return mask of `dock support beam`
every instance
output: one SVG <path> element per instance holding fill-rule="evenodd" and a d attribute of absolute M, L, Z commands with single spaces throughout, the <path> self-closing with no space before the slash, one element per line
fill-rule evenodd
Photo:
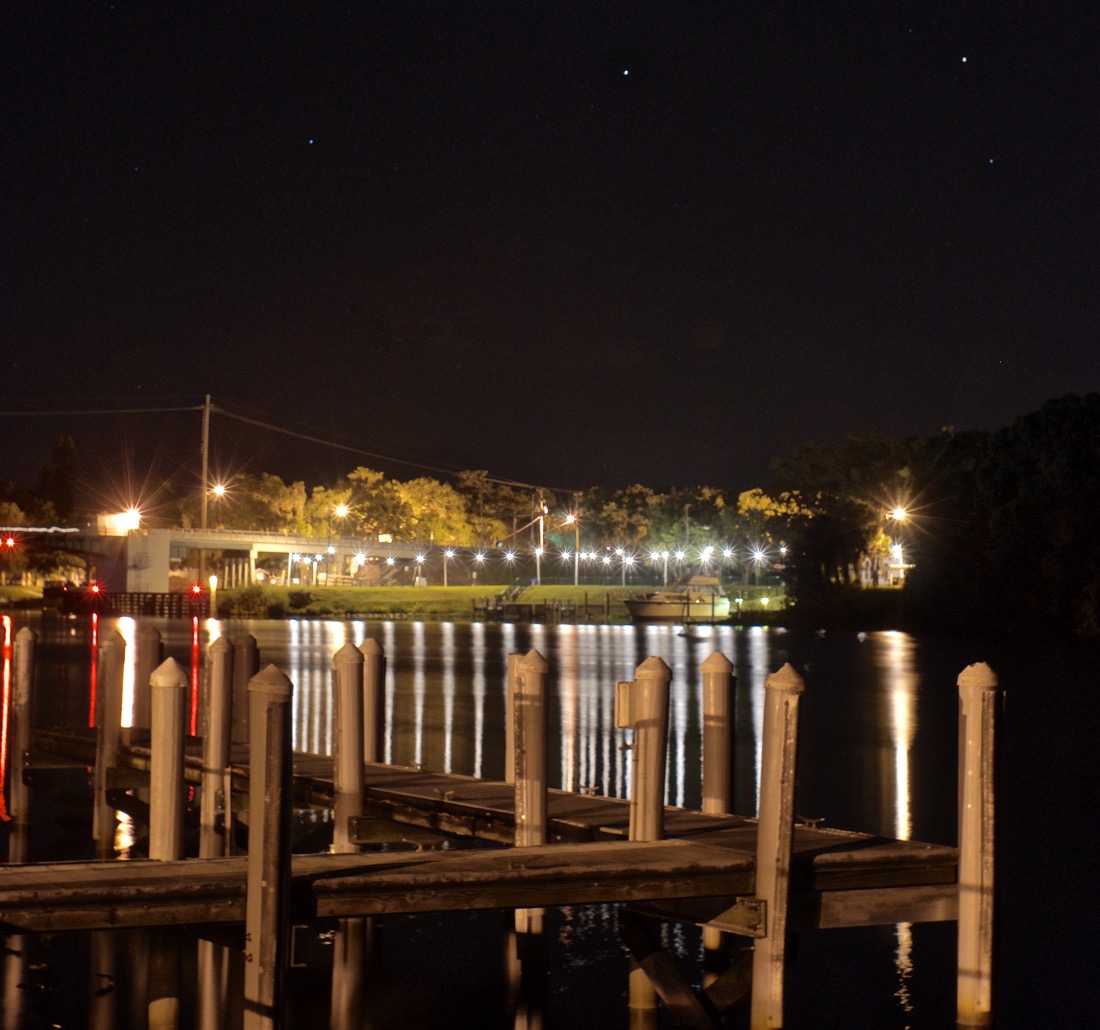
<path fill-rule="evenodd" d="M 803 680 L 789 663 L 766 678 L 756 866 L 756 896 L 766 904 L 766 935 L 756 941 L 754 950 L 750 1025 L 753 1030 L 769 1030 L 783 1026 L 783 1013 L 789 883 L 792 851 L 799 701 L 804 689 Z"/>
<path fill-rule="evenodd" d="M 282 995 L 288 961 L 290 929 L 289 916 L 292 799 L 291 790 L 291 681 L 271 664 L 255 675 L 249 683 L 250 770 L 245 956 L 245 1003 L 244 1030 L 274 1030 L 282 1025 Z"/>
<path fill-rule="evenodd" d="M 959 747 L 959 825 L 957 1026 L 962 1029 L 992 1026 L 992 981 L 994 897 L 994 804 L 995 800 L 994 743 L 999 697 L 997 678 L 988 665 L 981 663 L 970 666 L 957 678 L 960 698 Z"/>

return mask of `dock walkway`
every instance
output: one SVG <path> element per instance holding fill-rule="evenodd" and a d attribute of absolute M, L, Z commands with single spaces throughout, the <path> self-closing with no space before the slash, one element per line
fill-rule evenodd
<path fill-rule="evenodd" d="M 387 847 L 374 853 L 294 855 L 292 862 L 291 915 L 296 920 L 452 910 L 622 902 L 651 905 L 663 915 L 752 936 L 763 934 L 763 913 L 755 902 L 756 819 L 665 808 L 665 840 L 650 843 L 628 842 L 629 801 L 551 789 L 548 795 L 548 845 L 519 848 L 492 847 L 515 840 L 515 791 L 509 783 L 368 762 L 364 767 L 366 814 L 358 823 L 357 841 Z M 245 919 L 246 857 L 197 860 L 63 863 L 8 866 L 0 877 L 0 929 L 10 933 L 189 923 L 241 922 Z M 790 902 L 794 925 L 827 927 L 957 919 L 958 854 L 954 848 L 800 824 L 794 830 Z M 37 730 L 33 734 L 27 777 L 61 760 L 91 766 L 95 759 L 94 731 Z M 296 804 L 331 807 L 333 799 L 332 759 L 298 752 L 293 757 Z M 138 739 L 120 749 L 118 768 L 142 775 L 150 768 L 149 742 Z M 192 737 L 184 755 L 187 779 L 199 782 L 202 746 Z M 235 747 L 232 766 L 235 790 L 247 791 L 247 751 Z M 456 838 L 476 838 L 485 846 L 411 851 L 393 850 L 403 844 L 423 849 Z"/>

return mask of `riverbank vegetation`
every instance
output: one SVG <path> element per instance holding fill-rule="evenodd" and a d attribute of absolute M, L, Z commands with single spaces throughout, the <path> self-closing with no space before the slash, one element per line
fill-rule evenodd
<path fill-rule="evenodd" d="M 569 494 L 498 481 L 482 469 L 457 473 L 449 483 L 422 476 L 403 482 L 362 466 L 325 484 L 287 483 L 272 473 L 240 473 L 206 495 L 168 482 L 141 500 L 143 522 L 295 534 L 316 540 L 319 554 L 333 538 L 414 544 L 433 560 L 403 572 L 409 585 L 370 597 L 331 586 L 338 577 L 304 568 L 299 581 L 245 591 L 233 603 L 251 609 L 306 614 L 382 610 L 409 616 L 472 610 L 472 597 L 542 583 L 579 581 L 589 591 L 645 589 L 696 571 L 720 576 L 733 593 L 782 588 L 790 619 L 813 625 L 891 626 L 964 631 L 1042 632 L 1083 637 L 1100 637 L 1100 540 L 1093 529 L 1100 504 L 1100 395 L 1062 397 L 994 432 L 945 430 L 927 437 L 852 436 L 839 445 L 806 447 L 775 460 L 769 480 L 749 489 L 634 485 L 614 491 L 598 486 Z M 95 519 L 80 507 L 79 466 L 71 439 L 62 438 L 35 491 L 0 483 L 0 524 L 9 528 L 0 544 L 0 579 L 19 584 L 57 575 L 73 557 L 21 545 L 17 527 Z M 216 572 L 219 555 L 207 552 L 207 560 Z"/>

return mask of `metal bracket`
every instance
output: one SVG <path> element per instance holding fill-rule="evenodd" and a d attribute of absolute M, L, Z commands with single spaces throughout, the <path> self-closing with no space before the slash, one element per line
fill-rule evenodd
<path fill-rule="evenodd" d="M 754 897 L 741 896 L 734 899 L 734 903 L 728 909 L 709 920 L 706 925 L 721 930 L 755 938 L 763 938 L 767 936 L 767 905 L 766 900 Z"/>

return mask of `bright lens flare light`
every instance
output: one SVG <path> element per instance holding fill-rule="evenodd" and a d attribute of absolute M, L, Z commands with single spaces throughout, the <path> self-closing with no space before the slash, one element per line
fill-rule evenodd
<path fill-rule="evenodd" d="M 891 516 L 895 521 L 902 522 L 906 520 L 907 516 L 907 510 L 903 507 L 898 506 L 891 511 Z"/>

